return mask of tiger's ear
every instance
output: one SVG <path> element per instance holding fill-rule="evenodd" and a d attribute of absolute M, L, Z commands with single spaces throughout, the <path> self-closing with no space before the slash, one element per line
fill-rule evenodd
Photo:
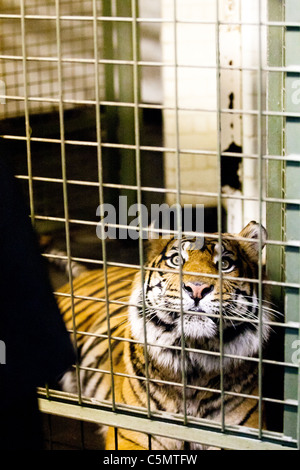
<path fill-rule="evenodd" d="M 262 247 L 263 248 L 266 242 L 267 236 L 267 232 L 265 228 L 260 224 L 254 221 L 250 221 L 242 230 L 239 234 L 240 237 L 252 239 L 257 241 L 255 242 L 250 240 L 248 241 L 244 240 L 238 241 L 246 253 L 253 261 L 258 262 L 259 256 L 259 240 L 261 235 Z"/>

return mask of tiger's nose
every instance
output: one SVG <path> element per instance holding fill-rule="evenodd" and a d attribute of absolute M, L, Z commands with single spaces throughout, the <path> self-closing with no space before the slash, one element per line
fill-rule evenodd
<path fill-rule="evenodd" d="M 213 285 L 204 284 L 188 282 L 189 283 L 183 284 L 184 289 L 189 293 L 189 295 L 194 299 L 202 300 L 200 299 L 202 299 L 213 290 Z"/>

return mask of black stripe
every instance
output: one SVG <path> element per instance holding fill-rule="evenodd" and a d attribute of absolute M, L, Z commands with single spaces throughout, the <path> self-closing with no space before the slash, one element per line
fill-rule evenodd
<path fill-rule="evenodd" d="M 118 434 L 122 439 L 135 445 L 138 445 L 137 442 L 134 441 L 125 436 L 120 430 L 119 428 L 118 430 Z"/>
<path fill-rule="evenodd" d="M 203 408 L 204 401 L 206 402 L 207 408 L 205 412 L 201 415 L 201 418 L 206 418 L 213 412 L 221 410 L 221 401 L 220 394 L 214 392 L 213 396 L 201 401 L 199 406 L 198 407 L 198 413 L 200 410 L 202 406 Z M 236 400 L 236 396 L 225 395 L 227 396 L 224 399 L 224 405 L 227 405 L 235 400 Z M 210 406 L 208 408 L 208 405 L 212 405 Z M 238 402 L 239 406 L 240 402 Z"/>
<path fill-rule="evenodd" d="M 166 332 L 170 332 L 174 330 L 176 326 L 176 324 L 174 323 L 168 323 L 164 322 L 161 318 L 159 318 L 157 314 L 153 314 L 155 315 L 151 315 L 149 320 L 159 328 L 161 328 Z"/>
<path fill-rule="evenodd" d="M 220 395 L 216 393 L 213 394 L 213 395 L 205 399 L 200 400 L 197 410 L 197 415 L 202 410 L 204 411 L 203 415 L 202 413 L 200 414 L 201 418 L 205 418 L 211 414 L 213 412 L 220 409 L 220 404 L 218 403 L 220 400 Z M 206 408 L 206 410 L 203 409 Z"/>
<path fill-rule="evenodd" d="M 97 270 L 97 272 L 92 272 L 88 274 L 90 275 L 85 277 L 79 282 L 75 279 L 73 284 L 73 288 L 76 290 L 80 289 L 88 285 L 94 284 L 96 282 L 100 283 L 99 282 L 101 279 L 101 274 L 99 273 L 103 273 L 103 271 Z"/>
<path fill-rule="evenodd" d="M 122 311 L 127 309 L 127 306 L 121 305 L 116 308 L 109 314 L 109 318 L 110 320 L 119 315 Z M 96 318 L 97 321 L 94 322 L 92 326 L 95 327 L 100 327 L 105 325 L 106 324 L 107 316 L 105 315 L 104 314 L 102 318 Z M 98 308 L 95 310 L 86 317 L 77 325 L 76 324 L 76 329 L 80 330 L 79 326 L 83 324 L 89 318 L 94 315 L 98 315 L 99 314 L 99 310 Z M 113 328 L 116 328 L 121 325 L 127 321 L 127 318 L 121 322 L 115 327 Z M 79 313 L 83 313 L 85 309 L 84 309 Z M 79 312 L 76 312 L 76 316 L 77 314 Z"/>
<path fill-rule="evenodd" d="M 164 259 L 165 259 L 165 255 L 168 249 L 170 244 L 174 242 L 175 238 L 176 237 L 172 237 L 164 247 L 160 254 L 160 261 Z"/>
<path fill-rule="evenodd" d="M 137 357 L 136 352 L 136 347 L 134 343 L 130 343 L 130 358 L 133 369 L 135 373 L 135 375 L 142 377 L 145 377 L 144 368 L 145 365 L 141 363 L 140 359 Z"/>
<path fill-rule="evenodd" d="M 94 298 L 88 299 L 74 298 L 75 301 L 74 304 L 75 315 L 82 313 L 86 308 L 86 307 L 81 308 L 83 309 L 77 310 L 77 309 L 80 304 L 84 302 L 91 302 L 100 303 L 100 304 L 105 302 L 104 287 L 105 286 L 99 286 L 99 283 L 97 279 L 93 282 L 92 283 L 88 281 L 86 284 L 88 287 L 92 287 L 95 282 L 98 284 L 97 289 L 92 291 L 93 292 L 87 292 L 86 291 L 85 296 L 92 297 L 96 296 L 97 293 L 100 297 L 103 297 L 103 300 L 98 300 L 97 298 L 93 299 Z M 127 293 L 127 291 L 123 285 L 121 289 L 120 286 L 116 286 L 118 287 L 112 291 L 109 291 L 108 296 L 108 300 L 116 293 L 125 289 Z M 61 308 L 63 315 L 65 315 L 71 310 L 72 306 L 71 301 L 67 309 Z M 76 294 L 76 290 L 78 290 L 78 288 L 74 288 L 75 292 L 74 295 L 83 295 L 81 294 Z M 84 285 L 79 288 L 85 287 L 85 285 Z M 99 294 L 102 293 L 102 295 L 100 296 Z M 114 300 L 119 300 L 117 299 L 111 299 Z"/>
<path fill-rule="evenodd" d="M 245 416 L 240 422 L 239 425 L 244 425 L 248 420 L 251 416 L 256 410 L 258 407 L 258 403 L 256 403 L 248 412 Z"/>
<path fill-rule="evenodd" d="M 84 391 L 90 380 L 97 374 L 99 375 L 99 379 L 98 380 L 95 384 L 91 393 L 90 394 L 91 397 L 95 397 L 96 391 L 104 378 L 105 374 L 103 373 L 98 372 L 94 371 L 86 371 L 84 378 L 82 382 L 82 387 Z"/>
<path fill-rule="evenodd" d="M 81 359 L 84 359 L 95 347 L 99 346 L 99 344 L 103 341 L 107 340 L 107 338 L 103 338 L 95 337 L 94 340 L 84 352 L 84 354 Z M 104 357 L 107 352 L 106 350 L 106 353 L 101 357 Z"/>
<path fill-rule="evenodd" d="M 136 380 L 137 379 L 128 378 L 129 385 L 132 392 L 137 401 L 140 405 L 144 407 L 145 406 L 145 402 L 141 400 L 141 396 L 137 394 L 132 384 L 132 380 Z M 123 400 L 124 403 L 127 403 L 128 400 L 127 397 L 124 396 L 123 392 L 123 388 L 122 386 L 121 396 Z"/>
<path fill-rule="evenodd" d="M 130 442 L 133 444 L 139 445 L 138 443 L 132 440 L 127 437 L 118 429 L 118 433 L 122 439 L 127 440 L 125 441 Z M 162 442 L 158 440 L 155 436 L 151 435 L 151 440 L 157 442 L 162 449 L 163 450 L 170 450 L 162 444 Z M 145 433 L 139 432 L 137 431 L 133 431 L 139 434 L 148 435 Z"/>
<path fill-rule="evenodd" d="M 89 319 L 94 315 L 96 315 L 99 313 L 98 310 L 94 311 L 84 318 L 80 323 L 76 324 L 76 330 L 80 330 L 80 326 L 81 326 Z M 126 309 L 126 306 L 121 305 L 113 311 L 109 316 L 109 319 L 111 319 L 118 315 L 123 309 Z M 99 326 L 100 327 L 105 325 L 107 317 L 106 318 L 106 314 L 99 322 L 95 321 L 92 326 L 95 327 Z M 114 330 L 120 326 L 128 320 L 126 319 L 121 321 L 115 328 L 114 326 Z M 76 316 L 77 314 L 79 312 L 76 312 Z M 82 313 L 84 310 L 83 308 Z"/>
<path fill-rule="evenodd" d="M 88 385 L 88 381 L 96 374 L 102 374 L 99 380 L 94 387 L 93 391 L 93 393 L 100 384 L 105 374 L 97 371 L 86 371 L 88 372 L 84 375 L 84 379 L 82 384 L 84 388 Z M 109 353 L 109 349 L 106 349 L 102 356 L 98 358 L 98 359 L 97 363 L 93 364 L 94 369 L 95 368 L 100 368 L 100 366 L 108 360 Z M 95 338 L 95 339 L 89 348 L 85 353 L 82 359 L 87 356 L 87 353 L 98 346 L 103 340 L 106 340 L 106 338 Z M 115 341 L 111 346 L 111 352 L 113 352 L 116 347 L 119 346 L 119 341 Z M 123 350 L 122 348 L 122 352 L 123 354 Z"/>
<path fill-rule="evenodd" d="M 246 291 L 239 288 L 236 288 L 235 290 L 235 294 L 237 295 L 241 295 L 245 297 L 247 299 L 249 297 L 249 293 Z M 252 298 L 252 295 L 251 296 Z"/>
<path fill-rule="evenodd" d="M 226 344 L 232 342 L 236 337 L 240 336 L 246 332 L 247 331 L 256 331 L 257 329 L 257 325 L 249 322 L 241 322 L 241 323 L 234 326 L 231 326 L 224 329 L 223 334 L 223 339 L 225 343 Z"/>
<path fill-rule="evenodd" d="M 83 295 L 81 294 L 77 294 L 75 291 L 74 296 L 74 307 L 75 315 L 76 315 L 82 312 L 87 308 L 85 306 L 82 310 L 77 310 L 78 307 L 81 303 L 86 302 L 97 302 L 97 299 L 86 299 L 76 298 L 76 295 Z M 62 305 L 60 309 L 64 317 L 68 312 L 72 311 L 72 306 L 71 297 L 70 299 L 70 304 L 68 304 L 67 309 L 64 309 Z M 85 296 L 92 297 L 101 292 L 102 289 L 98 287 L 97 290 L 96 290 L 91 293 L 90 292 L 85 294 Z M 102 300 L 104 301 L 98 300 L 99 303 L 104 303 L 105 299 Z"/>
<path fill-rule="evenodd" d="M 162 449 L 163 450 L 170 450 L 170 449 L 163 445 L 161 441 L 154 436 L 151 435 L 151 437 L 152 441 L 153 441 L 157 442 Z"/>
<path fill-rule="evenodd" d="M 167 323 L 164 321 L 153 311 L 153 314 L 150 314 L 148 315 L 149 317 L 147 321 L 149 321 L 153 323 L 157 328 L 160 328 L 166 332 L 170 332 L 174 330 L 176 326 L 176 324 L 174 323 Z M 141 317 L 143 317 L 143 309 L 138 309 L 138 315 Z"/>
<path fill-rule="evenodd" d="M 99 374 L 99 379 L 94 386 L 92 395 L 93 397 L 97 388 L 98 388 L 101 383 L 103 379 L 107 374 L 99 371 L 86 371 L 82 384 L 84 388 L 88 385 L 88 381 L 96 374 Z M 95 368 L 100 368 L 101 364 L 105 363 L 107 361 L 109 354 L 109 350 L 107 349 L 102 356 L 98 359 L 97 363 L 92 366 Z M 119 341 L 117 341 L 113 343 L 111 347 L 111 351 L 113 352 L 116 347 L 119 346 Z M 98 345 L 100 343 L 99 340 L 95 346 L 95 342 L 93 343 L 93 347 Z M 96 338 L 102 340 L 107 338 Z M 123 352 L 123 348 L 121 352 L 122 354 Z M 84 358 L 87 355 L 85 354 Z M 109 392 L 110 394 L 110 389 Z"/>
<path fill-rule="evenodd" d="M 76 319 L 77 321 L 77 316 L 79 313 L 83 313 L 86 309 L 84 309 L 80 312 L 76 312 L 75 315 L 75 317 L 76 331 L 80 331 L 82 326 L 94 316 L 95 316 L 96 313 L 99 313 L 94 311 L 94 310 L 86 315 L 82 320 L 83 321 L 77 322 Z M 91 325 L 94 326 L 94 323 Z"/>
<path fill-rule="evenodd" d="M 216 242 L 211 240 L 209 242 L 204 244 L 202 250 L 200 251 L 208 251 L 211 256 L 213 256 L 215 249 Z"/>
<path fill-rule="evenodd" d="M 118 354 L 114 359 L 114 366 L 117 366 L 121 361 L 124 355 L 124 349 L 122 348 Z"/>
<path fill-rule="evenodd" d="M 105 337 L 104 338 L 100 337 L 95 337 L 94 341 L 93 341 L 85 352 L 84 355 L 84 357 L 95 347 L 99 345 L 102 341 L 107 340 L 109 339 Z M 125 320 L 121 323 L 120 323 L 110 330 L 110 334 L 113 335 L 115 331 L 128 321 L 126 320 Z M 114 342 L 116 343 L 112 343 L 112 351 L 117 343 L 118 345 L 118 341 Z M 108 353 L 108 348 L 107 350 L 107 355 Z"/>
<path fill-rule="evenodd" d="M 134 371 L 137 376 L 145 378 L 144 369 L 145 365 L 141 363 L 141 361 L 137 357 L 135 353 L 135 347 L 134 343 L 130 343 L 130 357 L 132 366 Z M 150 398 L 153 402 L 155 405 L 157 410 L 162 411 L 166 411 L 162 404 L 158 399 L 154 397 L 152 392 L 152 394 L 150 394 Z M 139 383 L 146 395 L 148 391 L 145 380 L 140 380 Z M 159 387 L 161 387 L 158 385 L 154 383 L 156 382 L 152 382 L 150 387 L 154 388 L 154 386 Z M 143 366 L 141 370 L 141 367 L 138 366 Z"/>
<path fill-rule="evenodd" d="M 147 284 L 147 291 L 153 287 L 150 287 L 151 279 L 155 271 L 149 270 L 151 271 L 147 271 L 148 273 L 148 279 L 146 280 Z M 150 266 L 151 268 L 155 267 L 156 263 L 156 260 L 154 260 Z"/>
<path fill-rule="evenodd" d="M 124 433 L 119 430 L 121 429 L 118 429 L 118 435 L 124 440 L 133 444 L 140 446 L 136 441 L 134 441 L 123 434 Z M 170 450 L 162 444 L 157 438 L 151 435 L 151 439 L 159 444 L 162 449 L 165 450 Z M 144 434 L 145 436 L 148 434 L 144 433 L 141 433 L 137 431 L 133 431 L 136 432 L 139 434 Z"/>
<path fill-rule="evenodd" d="M 185 451 L 190 450 L 191 450 L 190 442 L 184 441 L 183 450 L 187 450 Z"/>

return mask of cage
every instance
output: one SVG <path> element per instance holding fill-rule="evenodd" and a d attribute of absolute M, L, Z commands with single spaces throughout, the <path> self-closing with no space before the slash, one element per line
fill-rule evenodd
<path fill-rule="evenodd" d="M 182 413 L 164 413 L 152 408 L 149 397 L 146 407 L 124 405 L 113 399 L 100 401 L 81 392 L 69 393 L 47 384 L 39 392 L 39 406 L 45 417 L 49 448 L 102 448 L 92 431 L 95 423 L 113 427 L 118 449 L 118 430 L 124 429 L 145 434 L 151 450 L 157 436 L 225 449 L 300 449 L 299 400 L 299 252 L 300 244 L 299 143 L 299 54 L 296 46 L 299 39 L 300 15 L 296 0 L 158 0 L 10 1 L 2 0 L 1 5 L 1 65 L 0 88 L 1 153 L 12 161 L 28 202 L 32 222 L 41 239 L 46 235 L 56 249 L 56 255 L 45 250 L 55 294 L 65 282 L 73 283 L 72 264 L 80 263 L 91 269 L 100 268 L 106 276 L 108 267 L 136 269 L 146 274 L 145 249 L 142 237 L 107 237 L 101 240 L 97 235 L 99 224 L 99 205 L 108 204 L 116 209 L 116 218 L 110 225 L 120 235 L 121 230 L 132 227 L 133 215 L 123 218 L 125 209 L 134 205 L 139 209 L 135 226 L 140 234 L 144 226 L 141 206 L 149 210 L 154 205 L 188 205 L 194 220 L 204 207 L 204 235 L 214 236 L 221 244 L 223 232 L 237 233 L 252 219 L 267 227 L 266 253 L 259 255 L 257 277 L 253 280 L 258 290 L 258 315 L 256 321 L 260 342 L 257 355 L 251 359 L 258 369 L 258 395 L 243 396 L 241 392 L 230 393 L 255 400 L 259 415 L 258 428 L 227 423 L 224 403 L 230 394 L 225 387 L 222 366 L 227 356 L 222 345 L 216 354 L 220 364 L 220 384 L 214 391 L 221 401 L 221 418 L 218 423 L 194 416 L 187 411 L 186 394 L 198 387 L 187 384 L 184 368 L 180 385 L 184 404 Z M 266 286 L 270 289 L 274 309 L 285 314 L 268 322 L 274 333 L 266 354 L 262 347 L 263 315 L 263 290 Z M 178 210 L 175 215 L 175 233 L 181 238 L 184 231 Z M 106 373 L 113 381 L 121 376 L 112 363 Z M 138 378 L 149 392 L 150 377 L 146 367 L 144 375 Z M 58 271 L 51 261 L 66 262 L 68 274 Z M 115 302 L 107 293 L 102 301 L 108 311 Z M 110 352 L 115 335 L 109 330 L 105 339 Z M 74 367 L 79 378 L 86 368 L 79 361 Z M 189 350 L 183 340 L 179 348 L 183 357 Z M 221 283 L 227 280 L 219 269 L 217 276 Z M 81 297 L 71 290 L 72 303 Z M 262 248 L 262 231 L 257 241 Z M 267 424 L 263 427 L 263 407 Z M 120 199 L 128 205 L 120 207 Z M 185 275 L 180 266 L 179 277 Z"/>

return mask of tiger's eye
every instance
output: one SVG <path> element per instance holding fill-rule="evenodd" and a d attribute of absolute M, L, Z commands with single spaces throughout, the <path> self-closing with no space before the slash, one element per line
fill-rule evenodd
<path fill-rule="evenodd" d="M 172 263 L 177 266 L 179 266 L 180 262 L 180 258 L 179 255 L 174 255 L 172 258 Z"/>
<path fill-rule="evenodd" d="M 232 264 L 231 263 L 228 259 L 223 259 L 221 263 L 221 266 L 222 270 L 226 270 L 230 268 Z"/>

